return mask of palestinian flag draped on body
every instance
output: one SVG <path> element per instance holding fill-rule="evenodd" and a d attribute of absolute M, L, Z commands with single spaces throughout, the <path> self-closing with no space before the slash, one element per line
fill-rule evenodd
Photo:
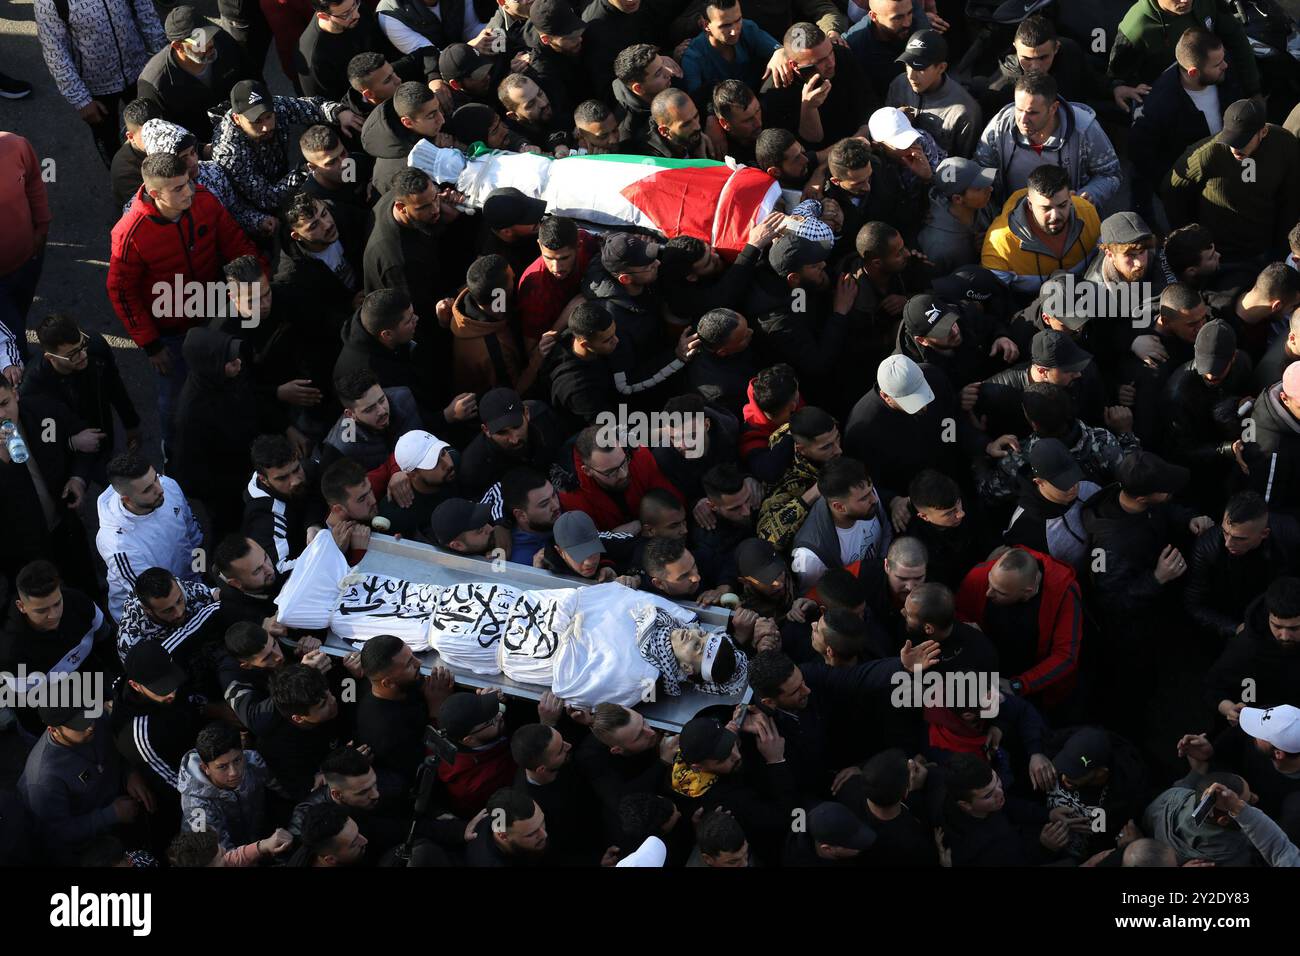
<path fill-rule="evenodd" d="M 547 202 L 547 212 L 609 227 L 640 227 L 670 238 L 686 234 L 712 243 L 722 254 L 733 258 L 744 246 L 749 227 L 772 211 L 781 194 L 777 182 L 761 170 L 710 160 L 679 160 L 628 155 L 572 156 L 557 160 L 528 153 L 487 152 L 466 160 L 463 154 L 422 142 L 413 149 L 407 161 L 443 183 L 454 183 L 473 207 L 480 207 L 492 189 L 509 186 Z"/>

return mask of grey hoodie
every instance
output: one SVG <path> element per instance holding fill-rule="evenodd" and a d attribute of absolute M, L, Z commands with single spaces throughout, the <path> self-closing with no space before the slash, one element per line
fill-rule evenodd
<path fill-rule="evenodd" d="M 1058 128 L 1056 134 L 1044 143 L 1041 153 L 1031 147 L 1016 127 L 1014 103 L 1006 106 L 993 117 L 983 131 L 974 158 L 980 165 L 997 170 L 994 198 L 1000 205 L 1014 192 L 1026 186 L 1029 174 L 1045 162 L 1063 167 L 1068 173 L 1072 191 L 1088 193 L 1100 213 L 1119 190 L 1121 183 L 1120 163 L 1112 145 L 1090 107 L 1058 97 Z"/>
<path fill-rule="evenodd" d="M 969 226 L 958 220 L 951 212 L 950 198 L 931 188 L 929 215 L 927 222 L 919 232 L 917 242 L 920 249 L 934 264 L 939 274 L 949 274 L 961 266 L 979 263 L 983 238 L 993 220 L 994 206 L 991 202 L 978 212 Z"/>
<path fill-rule="evenodd" d="M 270 775 L 263 758 L 256 751 L 244 750 L 245 772 L 239 787 L 233 791 L 217 788 L 202 771 L 200 756 L 192 749 L 182 760 L 177 785 L 181 797 L 182 825 L 190 833 L 206 829 L 216 833 L 222 851 L 228 851 L 254 842 L 270 832 L 264 824 L 265 791 Z"/>
<path fill-rule="evenodd" d="M 1143 816 L 1143 830 L 1175 851 L 1180 865 L 1191 859 L 1203 859 L 1227 866 L 1249 866 L 1256 862 L 1252 844 L 1243 833 L 1235 829 L 1226 829 L 1210 822 L 1196 824 L 1192 817 L 1198 799 L 1195 781 L 1203 779 L 1193 772 L 1162 793 L 1148 806 Z"/>
<path fill-rule="evenodd" d="M 901 73 L 890 83 L 886 97 L 886 105 L 893 107 L 911 107 L 918 111 L 914 126 L 931 134 L 942 149 L 950 156 L 970 157 L 975 150 L 983 121 L 981 107 L 958 81 L 946 75 L 938 90 L 924 94 L 915 93 L 908 81 L 905 73 Z"/>

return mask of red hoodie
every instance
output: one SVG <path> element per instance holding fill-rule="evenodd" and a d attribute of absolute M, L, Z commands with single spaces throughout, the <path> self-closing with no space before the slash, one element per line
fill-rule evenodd
<path fill-rule="evenodd" d="M 503 737 L 483 750 L 459 751 L 454 763 L 441 762 L 438 767 L 438 778 L 444 785 L 452 813 L 469 818 L 481 810 L 495 790 L 513 785 L 517 770 L 510 750 L 508 738 Z"/>
<path fill-rule="evenodd" d="M 1043 702 L 1050 705 L 1063 701 L 1076 682 L 1082 627 L 1082 602 L 1080 589 L 1071 566 L 1031 549 L 1022 547 L 1038 560 L 1043 570 L 1038 626 L 1038 662 L 1027 671 L 1009 678 L 1022 682 L 1021 695 L 1043 694 Z M 958 618 L 984 626 L 989 572 L 995 561 L 989 560 L 971 569 L 960 586 L 956 600 Z M 990 635 L 996 644 L 997 635 Z"/>
<path fill-rule="evenodd" d="M 766 448 L 770 437 L 777 428 L 759 407 L 754 397 L 754 382 L 751 378 L 747 388 L 748 401 L 743 409 L 743 423 L 739 439 L 739 453 L 742 461 L 754 452 Z M 804 407 L 804 400 L 800 395 L 796 409 Z"/>
<path fill-rule="evenodd" d="M 629 486 L 622 492 L 606 493 L 583 469 L 581 459 L 575 447 L 573 454 L 574 471 L 578 476 L 579 486 L 577 490 L 560 492 L 559 496 L 564 511 L 583 511 L 591 517 L 598 530 L 607 531 L 638 518 L 641 498 L 650 488 L 662 488 L 668 491 L 684 506 L 683 496 L 663 475 L 648 448 L 638 447 L 630 452 Z M 620 496 L 625 502 L 630 514 L 618 506 Z"/>

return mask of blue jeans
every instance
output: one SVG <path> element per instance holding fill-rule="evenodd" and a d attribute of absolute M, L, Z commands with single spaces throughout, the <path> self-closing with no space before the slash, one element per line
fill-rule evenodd
<path fill-rule="evenodd" d="M 27 319 L 43 267 L 44 253 L 43 247 L 39 252 L 16 270 L 0 277 L 0 321 L 15 338 L 21 354 L 26 355 L 26 329 Z"/>
<path fill-rule="evenodd" d="M 187 368 L 182 352 L 184 333 L 164 336 L 159 338 L 171 359 L 171 370 L 167 376 L 157 375 L 159 421 L 161 438 L 165 445 L 171 445 L 173 434 L 173 418 L 176 405 L 187 375 Z"/>

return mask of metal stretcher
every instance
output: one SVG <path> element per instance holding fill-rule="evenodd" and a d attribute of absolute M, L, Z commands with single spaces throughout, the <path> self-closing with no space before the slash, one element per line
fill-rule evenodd
<path fill-rule="evenodd" d="M 497 574 L 504 575 L 503 583 L 523 590 L 590 586 L 573 578 L 557 576 L 545 570 L 505 561 L 503 570 L 494 570 L 492 565 L 484 560 L 439 550 L 429 545 L 394 538 L 388 535 L 372 534 L 368 551 L 362 561 L 351 570 L 356 572 L 380 574 L 404 580 L 441 586 L 482 581 Z M 656 701 L 639 704 L 636 708 L 653 727 L 675 732 L 704 708 L 722 705 L 733 705 L 749 699 L 750 691 L 747 687 L 743 695 L 721 696 L 690 690 L 678 697 L 662 697 Z M 501 674 L 486 676 L 443 664 L 433 649 L 416 654 L 425 675 L 438 666 L 449 666 L 458 684 L 475 688 L 499 687 L 509 696 L 538 700 L 548 688 L 542 685 L 515 682 Z M 707 624 L 725 626 L 730 615 L 726 609 L 681 602 Z M 342 657 L 357 649 L 331 631 L 321 649 L 333 656 Z"/>

